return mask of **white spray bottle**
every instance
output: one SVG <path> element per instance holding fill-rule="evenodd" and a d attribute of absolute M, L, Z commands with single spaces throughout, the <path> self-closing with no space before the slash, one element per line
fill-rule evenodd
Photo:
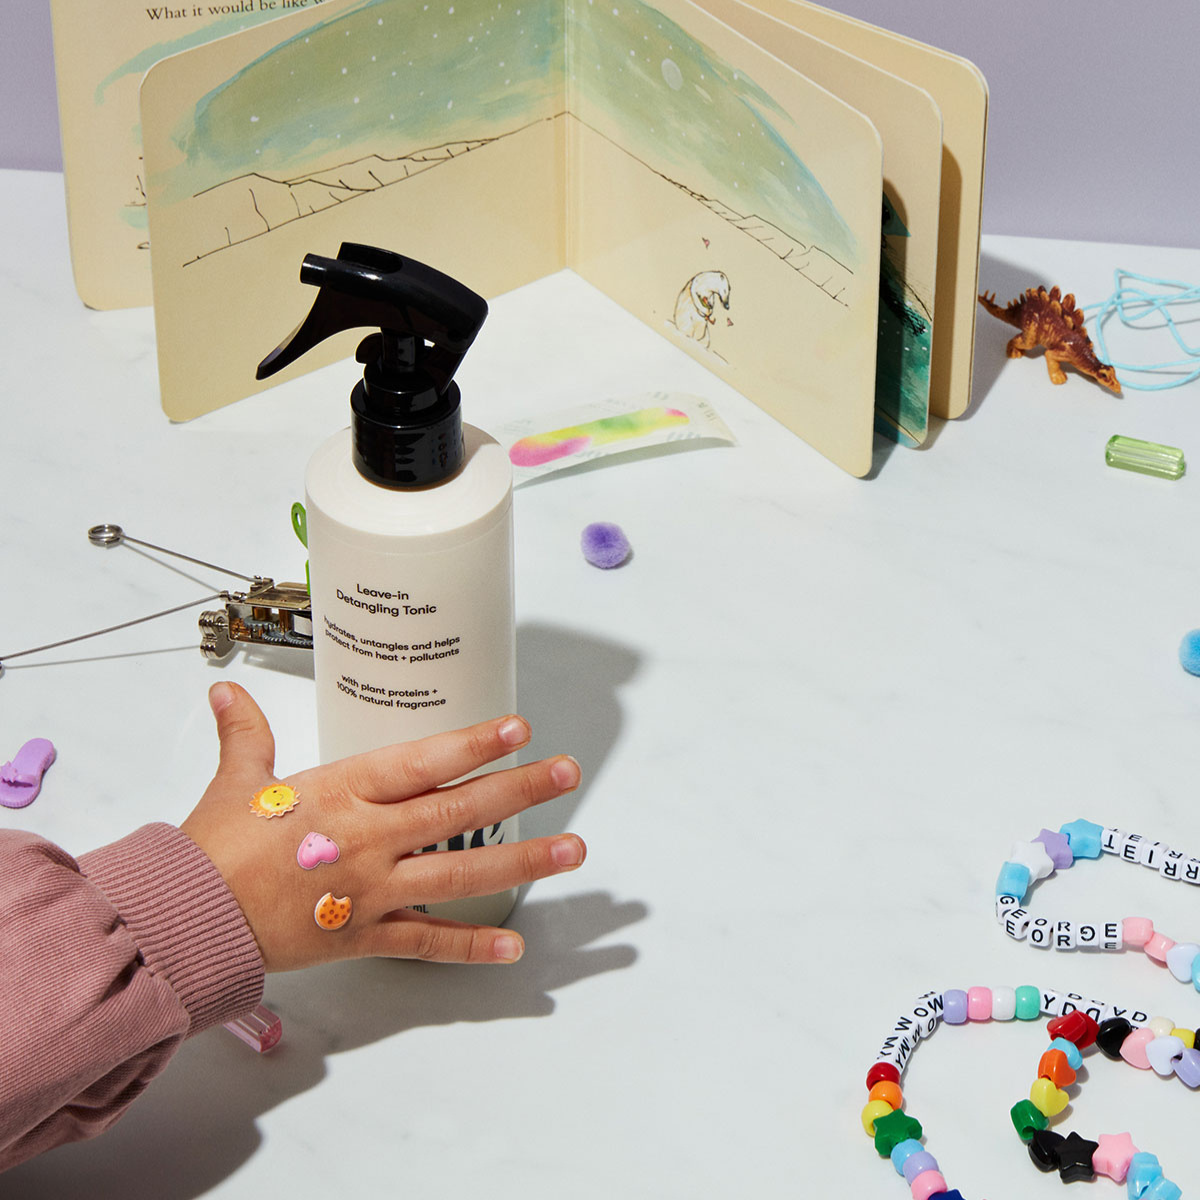
<path fill-rule="evenodd" d="M 453 376 L 487 316 L 487 302 L 457 281 L 415 260 L 366 246 L 343 243 L 336 260 L 309 254 L 302 264 L 300 280 L 320 289 L 308 317 L 258 368 L 259 379 L 275 373 L 332 334 L 358 327 L 374 328 L 357 349 L 365 373 L 351 393 L 352 425 L 321 445 L 308 463 L 305 482 L 319 744 L 322 762 L 498 717 L 515 710 L 515 651 L 512 558 L 512 474 L 506 452 L 489 436 L 461 421 L 460 392 Z M 433 906 L 439 916 L 498 925 L 509 915 L 517 896 L 515 891 Z M 517 840 L 517 818 L 512 818 L 427 849 L 450 850 Z M 486 770 L 512 765 L 511 756 Z"/>

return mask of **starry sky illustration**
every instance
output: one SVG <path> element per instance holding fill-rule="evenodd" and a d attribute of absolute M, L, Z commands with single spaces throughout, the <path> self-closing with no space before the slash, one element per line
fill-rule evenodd
<path fill-rule="evenodd" d="M 659 172 L 697 192 L 771 221 L 802 241 L 814 241 L 844 261 L 855 258 L 854 239 L 818 182 L 793 148 L 798 135 L 793 121 L 747 73 L 723 61 L 652 5 L 636 0 L 366 0 L 353 10 L 281 43 L 200 100 L 175 137 L 187 157 L 166 183 L 173 198 L 192 194 L 249 170 L 287 179 L 317 163 L 327 165 L 373 153 L 386 157 L 454 141 L 493 137 L 568 108 Z"/>

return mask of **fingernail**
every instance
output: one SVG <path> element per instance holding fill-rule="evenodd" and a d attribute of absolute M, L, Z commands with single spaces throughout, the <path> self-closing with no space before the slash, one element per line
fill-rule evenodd
<path fill-rule="evenodd" d="M 522 939 L 512 934 L 502 934 L 493 941 L 493 954 L 496 959 L 508 962 L 514 962 L 521 958 L 524 951 L 524 945 Z"/>
<path fill-rule="evenodd" d="M 578 867 L 583 861 L 585 852 L 583 843 L 579 839 L 571 836 L 554 840 L 551 846 L 551 857 L 556 866 L 563 868 Z"/>
<path fill-rule="evenodd" d="M 506 719 L 499 727 L 497 732 L 500 739 L 504 744 L 516 747 L 524 744 L 530 739 L 530 729 L 526 722 L 518 717 L 514 716 Z"/>
<path fill-rule="evenodd" d="M 234 692 L 232 686 L 225 682 L 218 682 L 211 687 L 209 693 L 209 701 L 211 709 L 216 716 L 234 701 Z"/>
<path fill-rule="evenodd" d="M 552 765 L 550 774 L 555 785 L 564 791 L 569 790 L 577 786 L 581 777 L 581 772 L 578 762 L 570 756 L 563 756 Z"/>

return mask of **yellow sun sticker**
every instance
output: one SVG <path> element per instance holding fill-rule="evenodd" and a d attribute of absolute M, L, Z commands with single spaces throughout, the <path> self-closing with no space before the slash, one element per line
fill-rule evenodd
<path fill-rule="evenodd" d="M 256 816 L 269 818 L 282 816 L 293 810 L 299 802 L 297 792 L 290 786 L 281 782 L 263 787 L 253 796 L 249 806 Z"/>

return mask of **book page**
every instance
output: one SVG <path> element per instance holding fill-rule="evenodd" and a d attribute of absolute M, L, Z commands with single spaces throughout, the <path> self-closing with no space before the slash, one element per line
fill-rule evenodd
<path fill-rule="evenodd" d="M 867 118 L 687 0 L 620 0 L 602 4 L 574 3 L 569 29 L 568 72 L 572 124 L 568 165 L 573 205 L 570 265 L 589 281 L 683 348 L 846 471 L 863 476 L 871 465 L 880 244 L 881 150 L 878 135 Z"/>
<path fill-rule="evenodd" d="M 152 303 L 144 177 L 137 93 L 145 71 L 158 60 L 232 32 L 270 21 L 292 10 L 326 3 L 336 7 L 341 0 L 169 0 L 168 4 L 134 0 L 50 0 L 71 250 L 77 290 L 86 305 L 104 310 Z"/>
<path fill-rule="evenodd" d="M 943 148 L 937 288 L 939 318 L 934 335 L 931 398 L 931 411 L 942 417 L 958 417 L 970 403 L 978 282 L 980 233 L 987 118 L 987 85 L 978 69 L 967 60 L 803 0 L 755 0 L 758 7 L 928 91 L 940 109 L 943 117 Z"/>
<path fill-rule="evenodd" d="M 923 443 L 927 432 L 933 331 L 942 145 L 942 117 L 928 92 L 801 30 L 789 26 L 740 0 L 697 0 L 704 8 L 762 46 L 767 46 L 787 64 L 870 118 L 883 143 L 883 202 L 875 421 L 876 430 L 911 447 Z"/>
<path fill-rule="evenodd" d="M 317 295 L 295 285 L 302 259 L 309 251 L 334 257 L 342 240 L 382 246 L 435 266 L 488 297 L 560 269 L 564 262 L 562 6 L 554 0 L 528 0 L 506 7 L 493 0 L 459 0 L 421 8 L 399 0 L 362 0 L 336 16 L 292 19 L 219 41 L 159 63 L 148 75 L 141 95 L 147 160 L 162 405 L 170 417 L 184 420 L 351 353 L 361 335 L 341 334 L 266 384 L 255 383 L 255 366 L 300 319 Z"/>

